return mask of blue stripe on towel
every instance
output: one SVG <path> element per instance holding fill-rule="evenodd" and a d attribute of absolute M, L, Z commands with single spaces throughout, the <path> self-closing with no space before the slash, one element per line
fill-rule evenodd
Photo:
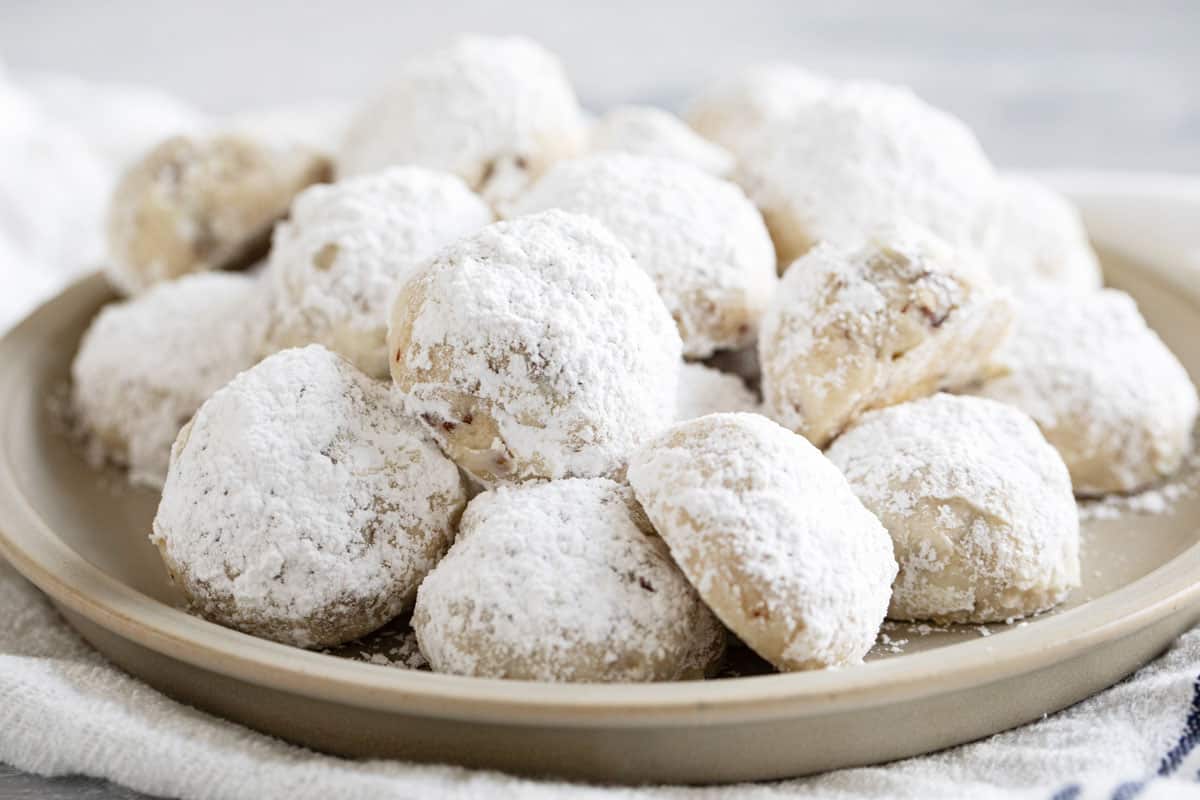
<path fill-rule="evenodd" d="M 1193 683 L 1193 695 L 1183 730 L 1176 743 L 1162 758 L 1155 773 L 1157 777 L 1168 777 L 1177 771 L 1186 759 L 1200 744 L 1200 675 Z M 1147 780 L 1122 782 L 1114 790 L 1112 796 L 1113 800 L 1132 800 L 1145 789 Z M 1074 783 L 1061 788 L 1051 796 L 1051 800 L 1076 800 L 1082 792 L 1080 784 Z M 1200 771 L 1193 777 L 1200 780 Z"/>

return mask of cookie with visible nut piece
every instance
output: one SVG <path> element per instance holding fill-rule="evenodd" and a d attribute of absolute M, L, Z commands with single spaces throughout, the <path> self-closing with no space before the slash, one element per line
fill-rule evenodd
<path fill-rule="evenodd" d="M 682 345 L 673 322 L 649 277 L 640 269 L 627 248 L 596 219 L 554 210 L 493 224 L 445 249 L 401 286 L 392 311 L 389 333 L 392 375 L 412 414 L 422 420 L 454 461 L 485 486 L 543 478 L 619 476 L 630 451 L 673 419 Z"/>
<path fill-rule="evenodd" d="M 1003 342 L 1011 326 L 1012 312 L 1008 295 L 993 284 L 984 267 L 967 252 L 956 249 L 916 226 L 902 225 L 880 232 L 858 247 L 819 246 L 795 263 L 784 277 L 773 304 L 764 319 L 758 342 L 765 413 L 823 448 L 864 411 L 927 395 L 940 389 L 960 388 L 989 375 L 992 353 Z"/>

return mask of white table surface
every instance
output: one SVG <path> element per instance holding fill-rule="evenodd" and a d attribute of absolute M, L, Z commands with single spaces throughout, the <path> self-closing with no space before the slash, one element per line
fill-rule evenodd
<path fill-rule="evenodd" d="M 785 57 L 840 77 L 870 77 L 911 84 L 925 97 L 968 120 L 998 164 L 1025 167 L 1095 167 L 1200 173 L 1200 2 L 1169 0 L 1058 2 L 773 2 L 700 0 L 653 8 L 628 0 L 606 3 L 603 9 L 545 0 L 515 4 L 443 1 L 421 12 L 377 0 L 322 0 L 302 4 L 213 0 L 203 4 L 8 0 L 0 5 L 0 60 L 11 70 L 73 72 L 90 79 L 151 83 L 218 113 L 270 103 L 359 96 L 375 85 L 404 54 L 462 31 L 529 34 L 561 54 L 585 103 L 594 109 L 629 100 L 676 107 L 709 76 L 750 61 Z M 86 778 L 45 780 L 0 764 L 0 798 L 122 799 L 141 797 L 120 787 Z"/>

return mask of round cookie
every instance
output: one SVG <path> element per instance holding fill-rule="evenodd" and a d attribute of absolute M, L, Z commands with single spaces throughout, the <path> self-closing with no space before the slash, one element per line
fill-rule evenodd
<path fill-rule="evenodd" d="M 761 132 L 785 120 L 800 108 L 821 97 L 830 90 L 830 82 L 825 78 L 789 63 L 764 63 L 748 67 L 734 74 L 715 81 L 690 102 L 684 114 L 686 121 L 703 136 L 723 146 L 740 158 L 750 141 Z"/>
<path fill-rule="evenodd" d="M 753 341 L 762 315 L 776 284 L 773 247 L 759 214 L 738 188 L 680 161 L 615 154 L 600 154 L 559 163 L 513 206 L 511 216 L 552 208 L 593 216 L 604 224 L 632 251 L 639 265 L 650 275 L 679 329 L 686 357 L 704 358 L 718 349 L 735 349 Z"/>
<path fill-rule="evenodd" d="M 293 203 L 290 219 L 276 226 L 267 274 L 271 305 L 267 342 L 271 351 L 317 342 L 342 355 L 373 377 L 388 378 L 387 319 L 395 287 L 423 262 L 446 245 L 490 223 L 491 209 L 457 177 L 417 167 L 393 167 L 381 172 L 307 189 Z"/>
<path fill-rule="evenodd" d="M 186 274 L 247 264 L 267 251 L 272 225 L 285 214 L 294 196 L 307 186 L 330 179 L 330 165 L 326 159 L 300 147 L 271 148 L 245 137 L 228 135 L 202 139 L 180 136 L 166 140 L 128 168 L 114 190 L 107 216 L 109 258 L 106 271 L 115 288 L 132 295 L 160 282 Z"/>
<path fill-rule="evenodd" d="M 807 441 L 757 414 L 715 414 L 675 425 L 637 450 L 630 460 L 628 479 L 653 525 L 668 545 L 674 559 L 705 602 L 740 639 L 780 670 L 803 670 L 858 663 L 874 643 L 887 607 L 897 569 L 888 533 L 855 496 L 839 471 Z"/>
<path fill-rule="evenodd" d="M 72 365 L 72 406 L 78 422 L 88 436 L 93 458 L 127 466 L 132 483 L 160 487 L 166 476 L 171 445 L 179 431 L 203 402 L 241 371 L 253 365 L 259 352 L 261 336 L 259 285 L 249 277 L 236 274 L 210 273 L 193 275 L 154 287 L 138 297 L 105 306 L 88 328 Z"/>
<path fill-rule="evenodd" d="M 761 132 L 740 156 L 737 179 L 762 211 L 774 241 L 782 270 L 819 242 L 851 247 L 872 231 L 901 219 L 910 219 L 955 245 L 975 244 L 983 211 L 993 194 L 997 177 L 972 132 L 955 118 L 926 104 L 906 89 L 878 84 L 848 84 L 798 108 L 788 119 Z"/>
<path fill-rule="evenodd" d="M 333 646 L 373 631 L 410 607 L 420 582 L 448 548 L 466 499 L 460 473 L 421 429 L 401 412 L 397 395 L 388 384 L 372 380 L 327 349 L 316 345 L 276 353 L 211 396 L 179 435 L 151 536 L 171 575 L 195 611 L 211 621 L 264 638 L 308 648 Z"/>
<path fill-rule="evenodd" d="M 678 334 L 653 285 L 624 246 L 596 220 L 559 211 L 550 211 L 491 225 L 445 249 L 401 288 L 392 313 L 389 338 L 393 379 L 405 395 L 408 409 L 425 422 L 453 461 L 485 485 L 539 478 L 618 476 L 631 449 L 672 421 L 682 352 Z"/>
<path fill-rule="evenodd" d="M 997 355 L 1004 374 L 982 385 L 980 394 L 1015 406 L 1033 418 L 1068 466 L 1076 494 L 1085 495 L 1135 491 L 1175 472 L 1192 446 L 1192 432 L 1197 414 L 1197 393 L 1184 367 L 1143 320 L 1134 301 L 1121 291 L 1105 290 L 1082 295 L 1069 291 L 1039 291 L 1022 296 L 1014 333 Z"/>
<path fill-rule="evenodd" d="M 676 421 L 684 421 L 713 413 L 732 412 L 758 412 L 760 405 L 758 398 L 737 375 L 721 371 L 711 366 L 695 362 L 685 362 L 681 368 L 675 415 Z"/>
<path fill-rule="evenodd" d="M 760 331 L 759 346 L 764 404 L 767 415 L 823 448 L 863 411 L 930 394 L 939 389 L 961 387 L 988 375 L 992 353 L 1002 343 L 1011 325 L 1012 313 L 1007 294 L 994 286 L 981 263 L 918 228 L 906 225 L 881 232 L 853 250 L 824 244 L 807 253 L 784 277 Z"/>
<path fill-rule="evenodd" d="M 1082 292 L 1093 291 L 1102 287 L 1101 269 L 1096 254 L 1092 249 L 1079 212 L 1067 199 L 1047 186 L 1031 178 L 1008 175 L 1000 177 L 996 194 L 986 212 L 981 250 L 994 278 L 1018 293 L 1033 289 L 1057 287 Z"/>
<path fill-rule="evenodd" d="M 1044 611 L 1063 601 L 1080 582 L 1078 513 L 1066 467 L 1029 418 L 1012 407 L 981 398 L 940 394 L 867 413 L 831 446 L 827 456 L 840 468 L 862 503 L 877 516 L 891 535 L 899 567 L 887 616 L 901 620 L 931 620 L 941 623 L 981 623 L 1005 621 Z"/>
<path fill-rule="evenodd" d="M 648 106 L 621 106 L 608 111 L 593 124 L 589 133 L 589 152 L 615 151 L 644 156 L 679 159 L 718 177 L 730 174 L 734 166 L 733 156 L 721 146 L 705 140 L 674 115 L 660 109 Z"/>
<path fill-rule="evenodd" d="M 666 546 L 654 533 L 628 488 L 606 479 L 571 479 L 492 490 L 474 498 L 463 516 L 455 546 L 420 586 L 412 622 L 420 645 L 435 671 L 482 677 L 575 682 L 659 681 L 702 677 L 723 652 L 725 632 L 672 561 Z"/>
<path fill-rule="evenodd" d="M 586 127 L 576 98 L 559 60 L 536 43 L 520 37 L 463 36 L 449 46 L 411 59 L 400 68 L 387 89 L 359 110 L 350 125 L 340 153 L 337 172 L 342 176 L 370 173 L 396 164 L 413 164 L 454 173 L 495 205 L 518 194 L 554 161 L 576 154 L 584 145 Z"/>

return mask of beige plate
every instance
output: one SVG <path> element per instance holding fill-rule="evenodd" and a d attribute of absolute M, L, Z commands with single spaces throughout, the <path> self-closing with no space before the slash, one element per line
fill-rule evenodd
<path fill-rule="evenodd" d="M 379 666 L 269 643 L 196 619 L 175 608 L 176 597 L 146 536 L 157 497 L 126 487 L 119 473 L 93 471 L 81 459 L 77 447 L 61 435 L 47 398 L 60 397 L 80 333 L 109 294 L 97 277 L 70 288 L 24 321 L 0 346 L 0 552 L 54 600 L 72 626 L 117 664 L 175 698 L 288 740 L 337 754 L 450 762 L 519 772 L 611 781 L 708 782 L 771 778 L 891 760 L 975 739 L 1037 718 L 1107 687 L 1162 651 L 1173 638 L 1200 619 L 1200 499 L 1187 498 L 1171 514 L 1092 522 L 1085 527 L 1084 585 L 1066 609 L 1023 625 L 926 633 L 895 626 L 888 636 L 909 641 L 899 656 L 881 646 L 866 666 L 819 673 L 771 675 L 658 685 L 556 685 L 461 678 Z M 1200 288 L 1110 255 L 1106 259 L 1109 281 L 1137 296 L 1147 316 L 1193 373 L 1200 374 Z"/>

